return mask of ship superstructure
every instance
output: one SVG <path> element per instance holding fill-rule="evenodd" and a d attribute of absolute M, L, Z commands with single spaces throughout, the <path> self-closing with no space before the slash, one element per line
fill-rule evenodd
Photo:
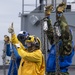
<path fill-rule="evenodd" d="M 49 47 L 49 44 L 46 42 L 48 41 L 46 36 L 45 35 L 43 31 L 42 19 L 44 18 L 44 8 L 47 4 L 48 5 L 52 4 L 54 6 L 54 10 L 53 10 L 51 15 L 52 23 L 53 25 L 56 20 L 55 16 L 56 16 L 55 12 L 57 11 L 55 10 L 57 5 L 62 2 L 66 2 L 67 6 L 67 7 L 64 12 L 64 14 L 67 20 L 70 27 L 73 31 L 73 39 L 75 42 L 75 7 L 74 9 L 75 5 L 75 2 L 67 2 L 67 0 L 34 0 L 33 4 L 30 4 L 29 1 L 31 0 L 29 0 L 27 4 L 25 1 L 26 0 L 22 0 L 22 14 L 20 14 L 21 20 L 21 30 L 25 30 L 29 32 L 31 34 L 33 34 L 37 36 L 41 39 L 42 43 L 43 52 L 45 55 L 45 57 L 47 57 L 46 54 L 47 56 L 47 51 Z M 75 55 L 73 59 L 73 64 L 71 65 L 75 65 Z"/>

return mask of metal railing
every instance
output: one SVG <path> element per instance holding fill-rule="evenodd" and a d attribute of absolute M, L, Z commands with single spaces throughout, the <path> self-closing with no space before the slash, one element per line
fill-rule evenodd
<path fill-rule="evenodd" d="M 40 5 L 39 4 L 38 1 L 40 0 L 35 0 L 35 2 L 31 4 L 29 3 L 25 3 L 25 0 L 22 0 L 22 14 L 27 13 L 29 13 Z M 30 0 L 28 0 L 28 1 L 29 1 Z"/>
<path fill-rule="evenodd" d="M 22 14 L 29 13 L 35 9 L 39 6 L 41 5 L 40 2 L 39 2 L 40 0 L 34 0 L 33 3 L 30 4 L 30 3 L 26 3 L 25 0 L 22 0 Z M 50 0 L 50 4 L 53 4 L 54 8 L 53 12 L 55 12 L 56 11 L 56 8 L 57 6 L 61 2 L 57 3 L 57 1 L 55 0 L 54 2 L 53 0 Z M 47 3 L 49 4 L 49 2 L 47 2 L 48 0 L 43 0 L 43 3 L 42 4 L 45 5 L 46 7 Z M 65 9 L 65 12 L 71 12 L 71 9 Z M 71 5 L 71 2 L 66 2 L 66 4 Z M 36 12 L 39 10 L 36 10 Z M 62 0 L 63 2 L 64 0 Z M 32 1 L 30 0 L 30 1 Z M 29 0 L 28 0 L 29 1 Z M 43 9 L 44 10 L 44 9 Z"/>

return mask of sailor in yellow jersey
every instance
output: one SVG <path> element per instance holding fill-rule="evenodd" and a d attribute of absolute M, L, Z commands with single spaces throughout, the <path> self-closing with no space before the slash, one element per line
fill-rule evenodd
<path fill-rule="evenodd" d="M 15 44 L 16 50 L 17 48 L 18 53 L 21 57 L 21 60 L 18 72 L 18 75 L 44 75 L 45 73 L 45 63 L 43 55 L 41 51 L 40 45 L 41 43 L 39 39 L 37 37 L 29 35 L 30 36 L 26 39 L 25 43 L 27 46 L 27 48 L 24 47 L 17 38 L 15 32 L 14 34 L 14 29 L 12 26 L 8 28 L 8 32 L 11 33 L 11 41 L 14 46 Z"/>

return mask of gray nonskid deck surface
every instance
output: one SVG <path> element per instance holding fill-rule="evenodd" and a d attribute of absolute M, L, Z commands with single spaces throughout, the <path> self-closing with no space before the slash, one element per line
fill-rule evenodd
<path fill-rule="evenodd" d="M 75 75 L 75 68 L 72 68 L 70 69 L 69 70 L 70 75 Z M 0 69 L 0 75 L 4 75 L 4 73 L 3 69 Z M 6 75 L 7 75 L 8 71 L 8 69 L 6 69 Z"/>
<path fill-rule="evenodd" d="M 0 70 L 0 75 L 4 75 L 4 74 L 3 70 Z M 6 75 L 7 75 L 8 71 L 8 68 L 6 71 Z"/>
<path fill-rule="evenodd" d="M 75 75 L 75 70 L 69 70 L 70 75 Z M 0 70 L 0 75 L 4 75 L 3 70 Z M 8 69 L 6 72 L 6 75 L 7 75 Z"/>

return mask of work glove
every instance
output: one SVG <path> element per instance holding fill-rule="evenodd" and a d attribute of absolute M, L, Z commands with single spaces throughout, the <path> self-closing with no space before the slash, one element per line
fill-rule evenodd
<path fill-rule="evenodd" d="M 45 8 L 45 16 L 49 16 L 51 13 L 53 9 L 53 6 L 51 5 L 47 6 Z"/>
<path fill-rule="evenodd" d="M 10 60 L 8 58 L 5 63 L 5 64 L 9 65 L 10 64 Z"/>
<path fill-rule="evenodd" d="M 43 30 L 46 31 L 48 30 L 48 27 L 47 20 L 44 20 L 43 25 Z"/>
<path fill-rule="evenodd" d="M 7 45 L 8 44 L 10 43 L 10 39 L 9 36 L 5 35 L 4 36 L 4 41 Z"/>
<path fill-rule="evenodd" d="M 61 3 L 57 6 L 56 10 L 58 13 L 62 13 L 65 9 L 66 7 L 66 3 L 63 2 Z"/>
<path fill-rule="evenodd" d="M 13 22 L 9 28 L 8 27 L 8 32 L 12 34 L 14 33 Z"/>

